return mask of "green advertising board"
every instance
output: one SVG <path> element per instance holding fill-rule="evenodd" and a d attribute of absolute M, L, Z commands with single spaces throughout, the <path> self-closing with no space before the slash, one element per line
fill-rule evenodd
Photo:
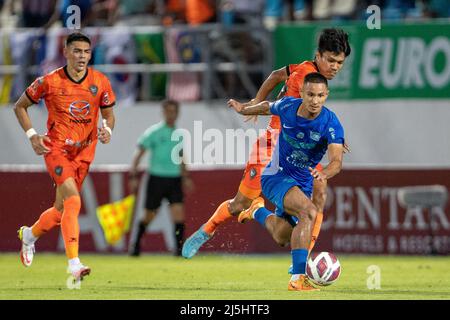
<path fill-rule="evenodd" d="M 419 24 L 401 23 L 393 24 L 381 23 L 381 29 L 368 29 L 365 23 L 338 25 L 349 34 L 352 51 L 339 75 L 330 82 L 330 98 L 347 99 L 421 98 L 450 98 L 450 23 L 438 22 L 434 23 Z M 316 24 L 287 24 L 278 26 L 274 33 L 275 61 L 276 67 L 313 59 L 317 46 L 317 39 L 322 29 L 332 25 Z"/>

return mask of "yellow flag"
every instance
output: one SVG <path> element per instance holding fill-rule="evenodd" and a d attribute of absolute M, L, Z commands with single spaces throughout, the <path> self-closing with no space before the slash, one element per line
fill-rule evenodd
<path fill-rule="evenodd" d="M 113 203 L 106 204 L 98 207 L 96 212 L 100 224 L 103 230 L 106 242 L 111 245 L 113 245 L 119 241 L 125 233 L 129 231 L 135 203 L 135 195 L 130 195 L 120 200 Z"/>

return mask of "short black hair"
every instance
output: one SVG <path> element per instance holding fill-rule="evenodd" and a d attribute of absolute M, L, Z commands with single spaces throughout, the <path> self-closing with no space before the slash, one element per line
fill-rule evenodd
<path fill-rule="evenodd" d="M 318 46 L 318 50 L 321 55 L 325 51 L 329 51 L 339 55 L 342 51 L 345 55 L 345 57 L 349 56 L 351 52 L 351 48 L 348 39 L 348 34 L 341 29 L 335 28 L 327 28 L 322 31 L 319 37 Z"/>
<path fill-rule="evenodd" d="M 310 83 L 324 83 L 328 89 L 328 82 L 325 76 L 324 77 L 321 73 L 315 72 L 314 72 L 306 75 L 304 79 L 304 85 L 309 82 Z"/>
<path fill-rule="evenodd" d="M 162 106 L 164 109 L 169 106 L 171 105 L 175 106 L 178 111 L 179 107 L 179 102 L 175 100 L 171 99 L 167 99 L 162 102 Z"/>
<path fill-rule="evenodd" d="M 81 41 L 89 43 L 89 45 L 91 45 L 91 41 L 90 41 L 89 37 L 84 34 L 79 32 L 74 32 L 76 33 L 71 33 L 66 39 L 65 43 L 66 47 L 71 43 L 75 41 Z"/>

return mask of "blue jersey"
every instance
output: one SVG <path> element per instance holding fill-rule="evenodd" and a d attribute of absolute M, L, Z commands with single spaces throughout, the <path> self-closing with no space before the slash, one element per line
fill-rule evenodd
<path fill-rule="evenodd" d="M 270 174 L 268 168 L 274 173 L 281 169 L 284 173 L 292 178 L 301 185 L 306 187 L 306 192 L 311 191 L 313 178 L 309 172 L 308 167 L 315 168 L 325 154 L 329 144 L 333 143 L 344 144 L 344 130 L 337 117 L 333 112 L 324 106 L 318 116 L 312 120 L 307 119 L 297 115 L 298 110 L 302 102 L 302 99 L 289 97 L 286 97 L 271 104 L 270 109 L 271 113 L 280 117 L 281 125 L 281 129 L 277 147 L 272 157 L 271 161 L 267 167 L 264 174 Z"/>

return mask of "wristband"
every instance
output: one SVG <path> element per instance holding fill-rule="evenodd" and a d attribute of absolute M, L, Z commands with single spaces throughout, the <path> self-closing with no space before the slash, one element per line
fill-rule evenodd
<path fill-rule="evenodd" d="M 109 132 L 110 136 L 112 136 L 112 132 L 111 128 L 110 128 L 106 126 L 107 127 L 104 127 L 102 128 Z"/>
<path fill-rule="evenodd" d="M 112 136 L 112 132 L 111 127 L 110 129 L 107 125 L 107 121 L 108 120 L 104 119 L 102 120 L 103 128 L 104 129 L 109 132 L 110 136 Z"/>
<path fill-rule="evenodd" d="M 33 128 L 30 129 L 26 131 L 26 135 L 28 138 L 29 140 L 32 136 L 37 135 L 37 133 L 35 129 Z"/>

